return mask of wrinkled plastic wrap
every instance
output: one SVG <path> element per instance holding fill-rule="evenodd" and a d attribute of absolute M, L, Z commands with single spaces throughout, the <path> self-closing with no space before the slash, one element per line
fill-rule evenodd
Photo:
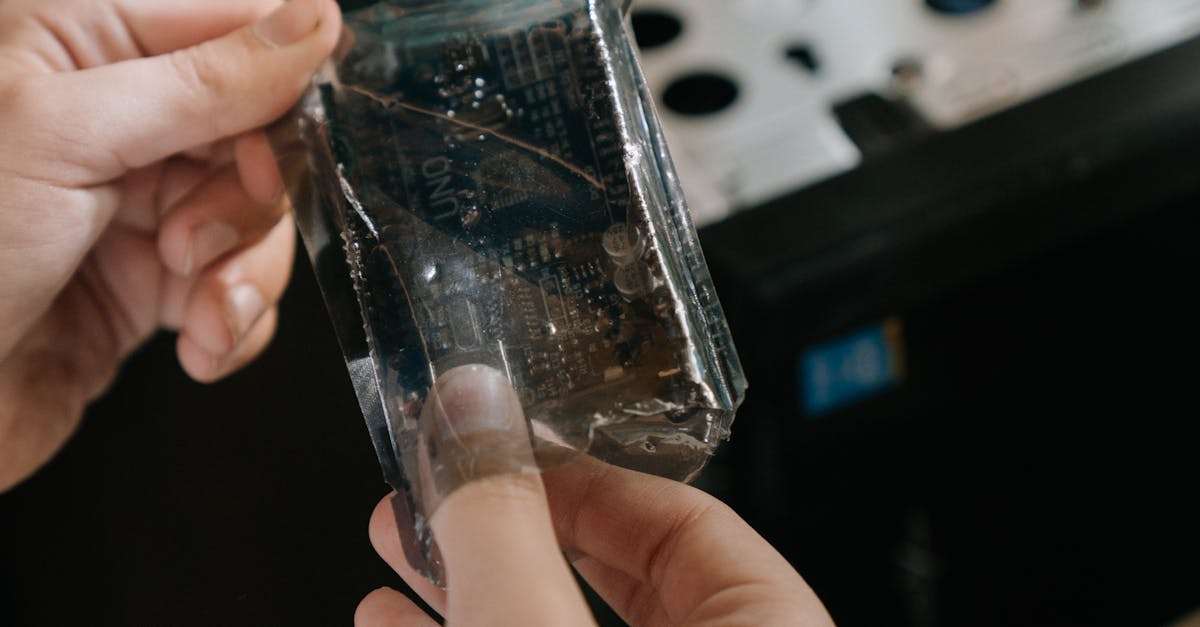
<path fill-rule="evenodd" d="M 272 131 L 301 228 L 387 480 L 397 489 L 396 511 L 410 563 L 436 579 L 439 568 L 426 521 L 431 500 L 419 463 L 422 409 L 440 375 L 459 366 L 479 364 L 499 371 L 513 388 L 529 425 L 537 464 L 546 467 L 583 452 L 614 464 L 682 480 L 693 478 L 728 433 L 745 388 L 744 378 L 617 4 L 599 0 L 501 1 L 392 0 L 347 14 L 343 44 L 292 114 Z"/>

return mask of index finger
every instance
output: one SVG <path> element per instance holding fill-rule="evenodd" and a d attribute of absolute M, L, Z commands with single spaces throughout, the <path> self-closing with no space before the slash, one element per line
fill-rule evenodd
<path fill-rule="evenodd" d="M 718 500 L 686 484 L 605 464 L 587 456 L 566 466 L 543 473 L 556 530 L 563 546 L 582 553 L 601 566 L 582 573 L 611 606 L 626 614 L 634 602 L 656 602 L 673 624 L 703 612 L 710 603 L 716 613 L 732 607 L 761 608 L 772 614 L 776 607 L 794 620 L 803 619 L 803 624 L 821 625 L 832 624 L 827 612 L 810 588 L 785 559 L 732 510 Z M 647 589 L 657 592 L 654 599 L 642 596 Z M 592 574 L 599 574 L 606 580 L 597 580 Z"/>

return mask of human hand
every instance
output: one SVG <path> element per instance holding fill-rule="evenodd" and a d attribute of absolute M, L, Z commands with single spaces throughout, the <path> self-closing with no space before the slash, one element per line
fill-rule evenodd
<path fill-rule="evenodd" d="M 289 109 L 340 36 L 340 14 L 332 0 L 50 0 L 0 1 L 0 491 L 12 486 L 49 458 L 73 431 L 86 405 L 109 385 L 123 359 L 160 327 L 180 331 L 176 353 L 184 369 L 199 381 L 213 381 L 244 365 L 265 347 L 275 327 L 275 308 L 291 269 L 294 235 L 279 174 L 262 128 Z"/>
<path fill-rule="evenodd" d="M 562 553 L 573 555 L 571 565 L 631 625 L 832 625 L 832 621 L 816 596 L 786 560 L 730 509 L 707 494 L 684 484 L 611 466 L 587 457 L 544 473 L 511 471 L 530 467 L 529 436 L 515 396 L 501 373 L 479 368 L 473 375 L 444 379 L 431 399 L 438 411 L 421 417 L 452 425 L 435 448 L 442 459 L 434 464 L 457 469 L 448 475 L 463 483 L 450 489 L 430 519 L 446 569 L 447 589 L 439 589 L 412 570 L 405 558 L 388 498 L 381 502 L 371 517 L 370 536 L 375 548 L 413 590 L 452 625 L 570 625 L 595 623 Z M 359 606 L 354 620 L 360 627 L 437 624 L 401 593 L 384 587 L 368 595 Z M 506 459 L 491 459 L 493 451 Z"/>

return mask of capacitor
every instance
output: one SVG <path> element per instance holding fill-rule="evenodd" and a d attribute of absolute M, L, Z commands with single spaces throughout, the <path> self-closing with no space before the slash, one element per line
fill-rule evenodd
<path fill-rule="evenodd" d="M 602 235 L 602 244 L 603 248 L 613 262 L 619 266 L 624 266 L 634 262 L 641 256 L 645 249 L 645 239 L 637 226 L 625 223 L 618 223 L 609 227 Z"/>
<path fill-rule="evenodd" d="M 639 262 L 623 266 L 616 266 L 613 271 L 613 282 L 618 291 L 625 297 L 632 300 L 649 294 L 653 285 L 649 271 L 645 264 Z"/>

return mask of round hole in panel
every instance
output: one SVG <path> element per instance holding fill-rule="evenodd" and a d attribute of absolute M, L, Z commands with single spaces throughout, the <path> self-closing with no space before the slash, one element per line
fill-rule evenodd
<path fill-rule="evenodd" d="M 926 0 L 926 5 L 937 12 L 950 15 L 966 15 L 974 13 L 986 8 L 993 4 L 995 0 Z"/>
<path fill-rule="evenodd" d="M 685 75 L 671 82 L 663 93 L 663 101 L 667 108 L 679 114 L 694 116 L 715 114 L 731 106 L 737 99 L 739 92 L 737 85 L 732 79 L 718 73 L 705 71 Z"/>
<path fill-rule="evenodd" d="M 635 38 L 639 47 L 644 50 L 660 47 L 676 39 L 681 33 L 683 29 L 683 23 L 677 16 L 664 10 L 654 9 L 636 9 L 632 12 L 631 19 Z"/>

